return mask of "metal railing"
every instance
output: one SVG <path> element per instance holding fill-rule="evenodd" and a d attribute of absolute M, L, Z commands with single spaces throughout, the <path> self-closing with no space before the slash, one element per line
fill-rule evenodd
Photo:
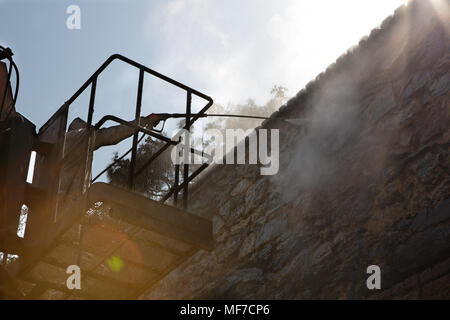
<path fill-rule="evenodd" d="M 69 106 L 90 86 L 90 94 L 87 124 L 88 140 L 86 146 L 86 161 L 83 165 L 84 177 L 90 176 L 92 156 L 94 149 L 92 141 L 92 134 L 93 130 L 97 130 L 107 121 L 113 121 L 130 127 L 134 129 L 132 148 L 127 153 L 131 152 L 130 167 L 128 179 L 128 186 L 133 190 L 136 177 L 143 173 L 153 162 L 158 157 L 171 146 L 175 146 L 179 143 L 154 131 L 142 127 L 139 122 L 141 110 L 144 78 L 145 72 L 183 90 L 186 92 L 186 110 L 185 125 L 181 130 L 185 129 L 189 131 L 193 123 L 204 114 L 212 106 L 213 102 L 212 98 L 194 89 L 121 55 L 115 54 L 108 58 L 75 93 L 42 127 L 39 132 L 44 131 L 51 125 L 53 120 L 65 113 L 67 117 Z M 119 60 L 138 69 L 139 71 L 139 77 L 134 122 L 129 122 L 117 117 L 110 115 L 105 116 L 95 125 L 92 124 L 94 111 L 96 89 L 98 77 L 114 60 Z M 162 197 L 160 201 L 165 203 L 173 194 L 175 206 L 177 205 L 178 195 L 181 190 L 183 191 L 183 208 L 187 210 L 189 182 L 209 165 L 205 163 L 189 175 L 189 164 L 183 164 L 183 180 L 181 184 L 179 180 L 180 170 L 180 166 L 175 164 L 175 179 L 173 187 L 168 190 L 167 194 Z M 137 151 L 138 145 L 143 136 L 138 140 L 139 131 L 144 135 L 149 135 L 166 143 L 146 161 L 140 168 L 136 168 Z M 192 95 L 198 96 L 207 102 L 198 113 L 191 114 Z M 75 147 L 65 154 L 61 161 L 61 167 L 64 162 L 69 159 L 77 148 Z M 104 170 L 92 180 L 86 182 L 87 187 L 109 169 L 114 163 Z M 197 153 L 199 152 L 191 148 L 190 153 Z M 126 154 L 116 160 L 122 159 Z"/>

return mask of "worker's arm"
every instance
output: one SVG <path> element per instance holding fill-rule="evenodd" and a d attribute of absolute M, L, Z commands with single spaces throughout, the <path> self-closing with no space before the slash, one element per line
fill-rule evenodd
<path fill-rule="evenodd" d="M 114 145 L 131 136 L 134 134 L 134 128 L 124 125 L 117 125 L 112 127 L 104 128 L 100 129 L 96 131 L 95 141 L 95 145 L 94 149 L 96 150 L 104 146 Z M 140 126 L 150 129 L 154 128 L 159 122 L 159 118 L 156 114 L 151 114 L 146 117 L 141 117 Z M 135 123 L 133 121 L 129 123 Z"/>

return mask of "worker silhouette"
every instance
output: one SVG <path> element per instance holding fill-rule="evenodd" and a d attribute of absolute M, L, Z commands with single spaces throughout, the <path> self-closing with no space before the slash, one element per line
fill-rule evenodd
<path fill-rule="evenodd" d="M 85 180 L 91 177 L 83 176 L 83 174 L 90 174 L 90 170 L 82 170 L 87 160 L 86 148 L 88 140 L 88 134 L 87 123 L 80 118 L 76 118 L 70 124 L 65 138 L 64 157 L 67 158 L 60 173 L 60 182 L 59 193 L 73 193 L 71 198 L 79 196 L 80 188 Z M 132 136 L 135 132 L 135 128 L 122 124 L 95 130 L 93 139 L 94 143 L 93 149 L 94 151 L 102 147 L 114 145 Z M 151 114 L 140 118 L 140 126 L 150 130 L 157 126 L 160 120 L 159 116 L 155 114 Z M 135 121 L 130 121 L 129 124 L 135 124 Z"/>

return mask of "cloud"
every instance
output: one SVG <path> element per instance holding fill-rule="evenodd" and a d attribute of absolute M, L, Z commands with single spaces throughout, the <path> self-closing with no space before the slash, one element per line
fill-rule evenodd
<path fill-rule="evenodd" d="M 185 7 L 185 0 L 172 0 L 174 1 L 170 1 L 167 6 L 167 12 L 168 16 L 172 16 L 170 17 L 177 16 Z"/>
<path fill-rule="evenodd" d="M 160 53 L 160 57 L 156 64 L 160 70 L 197 89 L 206 93 L 223 102 L 227 102 L 233 97 L 240 97 L 245 94 L 245 80 L 240 70 L 244 70 L 249 58 L 245 44 L 238 49 L 233 35 L 229 33 L 210 16 L 210 12 L 214 11 L 211 3 L 199 0 L 173 0 L 165 7 L 158 10 L 152 8 L 149 13 L 147 29 L 151 40 L 158 43 L 157 49 Z M 157 12 L 163 12 L 162 16 Z"/>
<path fill-rule="evenodd" d="M 229 102 L 240 103 L 251 97 L 261 104 L 267 101 L 271 87 L 275 84 L 283 85 L 289 89 L 289 93 L 293 95 L 349 48 L 358 43 L 359 39 L 370 32 L 404 0 L 382 0 L 375 2 L 356 0 L 341 2 L 330 0 L 302 1 L 293 0 L 265 1 L 258 0 L 217 2 L 201 0 L 174 0 L 150 8 L 145 32 L 158 54 L 155 63 L 158 69 L 212 96 L 217 102 L 225 104 Z"/>

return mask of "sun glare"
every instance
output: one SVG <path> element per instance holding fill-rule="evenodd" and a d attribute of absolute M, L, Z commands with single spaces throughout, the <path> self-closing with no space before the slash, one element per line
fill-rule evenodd
<path fill-rule="evenodd" d="M 450 6 L 449 1 L 443 0 L 431 0 L 432 5 L 436 12 L 441 22 L 445 27 L 445 30 L 447 30 L 447 33 L 450 33 Z"/>
<path fill-rule="evenodd" d="M 269 21 L 269 34 L 281 41 L 280 54 L 284 56 L 279 61 L 290 61 L 288 69 L 282 73 L 289 76 L 284 81 L 289 88 L 299 88 L 299 84 L 305 84 L 323 71 L 341 55 L 345 53 L 348 49 L 358 44 L 361 38 L 370 34 L 371 30 L 379 26 L 383 20 L 394 13 L 395 9 L 408 2 L 407 0 L 384 0 L 372 1 L 350 0 L 343 1 L 327 0 L 317 0 L 313 1 L 294 1 L 287 7 Z M 283 65 L 276 68 L 282 71 Z M 305 60 L 310 62 L 305 64 Z"/>

